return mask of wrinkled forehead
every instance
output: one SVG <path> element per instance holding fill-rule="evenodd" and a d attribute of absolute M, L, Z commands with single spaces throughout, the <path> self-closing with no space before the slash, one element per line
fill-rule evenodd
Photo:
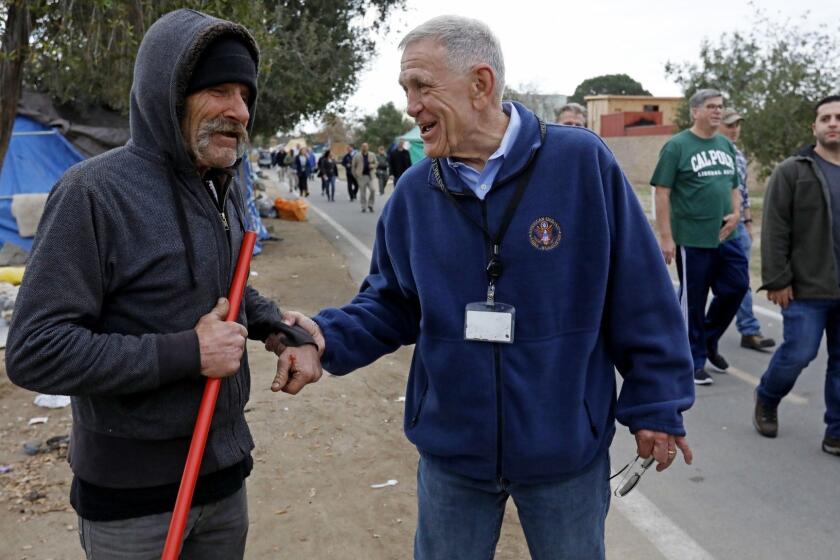
<path fill-rule="evenodd" d="M 446 48 L 443 44 L 438 41 L 430 39 L 423 39 L 408 44 L 403 51 L 401 59 L 401 68 L 399 80 L 401 85 L 407 85 L 412 80 L 433 78 L 451 71 Z"/>

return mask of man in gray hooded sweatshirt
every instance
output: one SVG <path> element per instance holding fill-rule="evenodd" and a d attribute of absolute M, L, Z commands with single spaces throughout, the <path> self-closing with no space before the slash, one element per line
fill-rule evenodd
<path fill-rule="evenodd" d="M 320 375 L 316 348 L 307 334 L 284 325 L 278 307 L 248 287 L 236 322 L 226 322 L 227 291 L 247 223 L 241 192 L 232 179 L 233 169 L 244 152 L 257 94 L 258 49 L 244 27 L 190 10 L 178 10 L 162 17 L 146 32 L 136 59 L 130 102 L 131 141 L 125 146 L 76 165 L 63 176 L 49 196 L 17 302 L 5 357 L 11 381 L 38 392 L 72 395 L 73 422 L 69 460 L 74 474 L 70 499 L 79 516 L 79 535 L 87 558 L 160 558 L 202 393 L 207 377 L 223 379 L 186 530 L 182 558 L 242 558 L 248 525 L 244 480 L 251 471 L 253 442 L 243 412 L 251 386 L 244 338 L 263 340 L 274 333 L 284 333 L 296 352 L 294 362 L 282 357 L 277 370 L 291 373 L 283 390 L 294 393 Z"/>

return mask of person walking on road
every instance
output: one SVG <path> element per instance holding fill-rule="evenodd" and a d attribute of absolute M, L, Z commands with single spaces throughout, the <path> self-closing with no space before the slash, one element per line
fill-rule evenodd
<path fill-rule="evenodd" d="M 360 149 L 353 158 L 352 163 L 352 172 L 358 183 L 359 195 L 362 213 L 368 211 L 372 213 L 374 212 L 375 189 L 372 181 L 377 165 L 377 159 L 375 155 L 369 151 L 369 147 L 367 143 L 362 143 Z"/>
<path fill-rule="evenodd" d="M 388 158 L 385 152 L 384 146 L 379 146 L 376 158 L 377 159 L 376 174 L 379 185 L 379 194 L 384 196 L 387 183 L 389 177 Z"/>
<path fill-rule="evenodd" d="M 322 194 L 326 194 L 329 202 L 334 202 L 335 190 L 335 185 L 337 173 L 337 166 L 335 161 L 331 154 L 331 150 L 327 149 L 318 162 L 318 169 L 322 182 Z"/>
<path fill-rule="evenodd" d="M 391 153 L 389 157 L 389 162 L 390 172 L 394 179 L 394 186 L 395 189 L 402 174 L 410 168 L 412 164 L 409 152 L 405 149 L 404 142 L 398 140 L 396 148 Z"/>
<path fill-rule="evenodd" d="M 742 151 L 738 148 L 737 143 L 740 137 L 743 119 L 733 108 L 723 111 L 720 132 L 732 142 L 735 149 L 736 162 L 741 200 L 741 218 L 736 229 L 737 239 L 749 262 L 753 234 L 752 229 L 753 221 L 751 211 L 747 184 L 748 170 L 748 163 Z M 775 341 L 771 338 L 765 338 L 761 333 L 760 324 L 753 312 L 752 292 L 748 289 L 736 314 L 736 327 L 741 336 L 741 347 L 760 351 L 764 351 L 775 346 Z"/>
<path fill-rule="evenodd" d="M 824 332 L 828 357 L 825 384 L 825 432 L 821 447 L 824 452 L 840 457 L 840 275 L 837 270 L 840 259 L 840 94 L 821 99 L 815 106 L 815 119 L 812 128 L 816 142 L 778 165 L 769 180 L 764 201 L 761 244 L 763 288 L 771 301 L 781 307 L 783 319 L 783 341 L 773 356 L 757 387 L 753 423 L 757 431 L 765 437 L 774 438 L 778 432 L 778 405 L 792 389 L 800 373 L 817 355 Z"/>
<path fill-rule="evenodd" d="M 680 284 L 680 302 L 686 317 L 694 365 L 694 383 L 700 385 L 712 384 L 713 380 L 705 368 L 706 360 L 723 373 L 730 365 L 718 352 L 718 341 L 734 317 L 749 286 L 748 262 L 736 236 L 736 228 L 739 221 L 741 198 L 735 160 L 734 146 L 728 139 L 718 134 L 723 106 L 722 93 L 712 89 L 701 89 L 691 96 L 689 102 L 693 126 L 677 134 L 664 145 L 650 182 L 655 188 L 656 219 L 662 253 L 667 264 L 675 260 Z M 706 303 L 710 288 L 715 297 L 707 312 Z"/>
<path fill-rule="evenodd" d="M 304 197 L 309 197 L 308 180 L 312 172 L 311 160 L 309 156 L 309 147 L 302 147 L 294 158 L 294 166 L 298 183 L 299 196 Z"/>
<path fill-rule="evenodd" d="M 379 219 L 370 271 L 355 299 L 343 307 L 323 310 L 313 319 L 289 312 L 284 318 L 305 327 L 321 346 L 323 366 L 333 374 L 344 375 L 406 345 L 416 344 L 406 392 L 404 431 L 420 452 L 417 476 L 418 520 L 414 543 L 415 560 L 492 559 L 509 496 L 513 498 L 533 558 L 604 559 L 604 523 L 609 505 L 609 448 L 618 418 L 635 436 L 640 457 L 655 456 L 660 471 L 673 464 L 679 449 L 692 462 L 681 413 L 693 403 L 692 363 L 684 321 L 656 241 L 629 182 L 602 140 L 586 129 L 546 124 L 522 104 L 502 101 L 505 65 L 497 38 L 484 23 L 468 18 L 442 15 L 419 26 L 403 38 L 400 82 L 407 95 L 407 111 L 420 127 L 427 158 L 406 170 Z M 624 379 L 617 396 L 616 367 Z M 277 336 L 266 343 L 276 351 Z"/>
<path fill-rule="evenodd" d="M 71 470 L 70 503 L 78 515 L 79 538 L 88 560 L 160 559 L 206 380 L 221 377 L 220 391 L 184 535 L 182 558 L 243 559 L 248 526 L 246 479 L 251 471 L 253 443 L 244 413 L 250 390 L 250 373 L 245 348 L 246 337 L 261 340 L 279 331 L 305 345 L 294 350 L 296 364 L 317 376 L 318 353 L 307 332 L 289 330 L 274 303 L 247 286 L 237 321 L 225 321 L 229 303 L 225 298 L 244 232 L 245 201 L 234 177 L 246 148 L 257 95 L 258 49 L 251 35 L 243 26 L 184 8 L 164 15 L 148 28 L 137 52 L 130 101 L 131 140 L 128 144 L 73 166 L 59 179 L 47 202 L 16 303 L 6 351 L 6 370 L 11 381 L 32 391 L 71 395 L 73 419 L 69 457 Z"/>
<path fill-rule="evenodd" d="M 341 163 L 345 170 L 348 195 L 351 202 L 355 200 L 358 190 L 358 184 L 352 170 L 352 165 L 354 150 L 352 145 L 348 145 L 347 151 L 343 157 Z"/>

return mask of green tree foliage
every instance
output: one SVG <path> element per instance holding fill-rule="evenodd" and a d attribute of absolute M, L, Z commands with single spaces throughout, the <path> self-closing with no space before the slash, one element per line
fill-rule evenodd
<path fill-rule="evenodd" d="M 376 114 L 364 116 L 355 137 L 358 142 L 367 142 L 374 149 L 381 145 L 387 149 L 396 137 L 408 131 L 414 126 L 410 119 L 405 118 L 402 111 L 398 110 L 391 101 L 378 108 Z"/>
<path fill-rule="evenodd" d="M 575 102 L 581 104 L 585 104 L 584 97 L 594 95 L 652 95 L 641 84 L 626 74 L 608 74 L 586 79 L 577 86 L 572 96 L 568 98 L 568 102 Z"/>
<path fill-rule="evenodd" d="M 31 39 L 31 50 L 24 80 L 27 85 L 50 94 L 56 101 L 103 105 L 123 112 L 127 110 L 135 54 L 146 29 L 164 13 L 182 7 L 191 8 L 241 23 L 253 33 L 261 50 L 260 96 L 254 132 L 272 134 L 277 130 L 291 128 L 303 118 L 311 117 L 342 101 L 354 91 L 358 74 L 374 51 L 374 35 L 387 29 L 388 14 L 404 5 L 403 0 L 29 0 L 34 22 Z"/>
<path fill-rule="evenodd" d="M 725 104 L 738 110 L 745 119 L 740 143 L 748 157 L 759 165 L 761 175 L 767 177 L 776 164 L 813 139 L 810 126 L 814 119 L 813 104 L 821 98 L 837 92 L 840 85 L 840 55 L 836 29 L 832 33 L 825 27 L 805 29 L 807 14 L 795 21 L 775 22 L 766 17 L 760 9 L 756 9 L 753 23 L 748 30 L 723 34 L 716 42 L 704 41 L 701 46 L 699 63 L 666 63 L 665 72 L 683 88 L 686 98 L 678 120 L 680 127 L 685 128 L 691 125 L 687 100 L 697 89 L 714 88 L 723 92 Z"/>

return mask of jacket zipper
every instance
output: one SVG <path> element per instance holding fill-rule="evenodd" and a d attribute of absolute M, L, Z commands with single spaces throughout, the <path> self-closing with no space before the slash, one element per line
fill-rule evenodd
<path fill-rule="evenodd" d="M 411 428 L 415 427 L 418 422 L 428 390 L 429 384 L 427 379 L 424 389 L 419 400 L 417 408 L 415 413 L 410 421 L 410 426 Z"/>
<path fill-rule="evenodd" d="M 502 387 L 500 346 L 498 343 L 492 343 L 494 360 L 494 374 L 496 390 L 497 443 L 496 464 L 496 475 L 498 480 L 502 481 L 503 428 L 504 426 L 502 408 Z M 486 201 L 481 199 L 480 203 L 482 216 L 482 220 L 485 230 L 488 229 Z M 487 245 L 485 257 L 492 248 Z"/>
<path fill-rule="evenodd" d="M 228 233 L 230 232 L 230 228 L 225 212 L 226 204 L 230 190 L 232 181 L 231 179 L 225 189 L 219 209 L 219 215 L 221 219 L 225 232 Z M 228 241 L 230 247 L 230 239 L 229 235 L 225 235 Z"/>

